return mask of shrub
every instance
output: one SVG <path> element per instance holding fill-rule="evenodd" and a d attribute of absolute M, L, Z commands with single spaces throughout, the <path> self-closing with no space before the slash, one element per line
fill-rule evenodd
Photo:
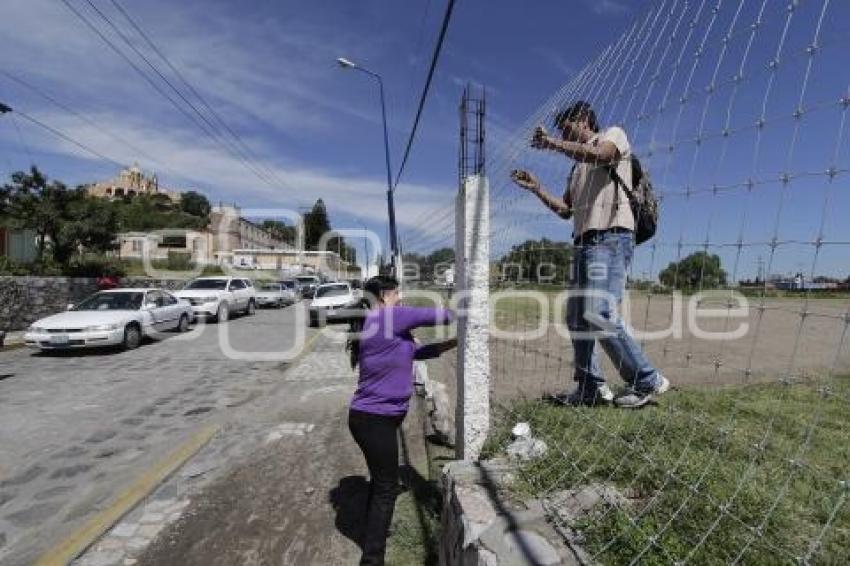
<path fill-rule="evenodd" d="M 63 274 L 72 277 L 100 277 L 111 276 L 122 277 L 126 274 L 121 262 L 108 258 L 93 257 L 95 258 L 84 258 L 73 261 L 63 269 Z"/>

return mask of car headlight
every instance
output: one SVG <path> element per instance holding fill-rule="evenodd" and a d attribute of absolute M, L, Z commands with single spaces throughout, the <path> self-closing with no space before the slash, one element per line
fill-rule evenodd
<path fill-rule="evenodd" d="M 215 296 L 209 296 L 207 297 L 203 297 L 200 299 L 203 303 L 207 303 L 216 302 L 219 298 Z"/>
<path fill-rule="evenodd" d="M 28 330 L 29 332 L 36 333 L 43 333 L 47 330 L 45 328 L 36 326 L 30 326 Z"/>
<path fill-rule="evenodd" d="M 101 325 L 94 325 L 86 327 L 86 331 L 110 331 L 119 329 L 117 324 L 103 324 Z"/>

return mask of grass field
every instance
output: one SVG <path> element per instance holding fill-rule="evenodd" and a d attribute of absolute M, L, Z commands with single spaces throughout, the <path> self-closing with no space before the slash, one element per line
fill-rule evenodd
<path fill-rule="evenodd" d="M 537 401 L 518 402 L 500 413 L 485 451 L 490 456 L 501 453 L 509 441 L 511 425 L 522 420 L 530 423 L 534 433 L 550 446 L 545 458 L 524 466 L 514 489 L 519 497 L 547 497 L 561 490 L 598 483 L 616 486 L 627 499 L 627 504 L 603 506 L 576 524 L 590 553 L 605 564 L 669 564 L 686 559 L 691 564 L 727 564 L 737 559 L 746 564 L 790 564 L 812 552 L 811 564 L 847 564 L 850 560 L 850 443 L 849 378 L 834 379 L 826 391 L 817 384 L 735 386 L 716 389 L 673 392 L 664 397 L 661 406 L 634 412 L 602 408 L 564 408 Z"/>

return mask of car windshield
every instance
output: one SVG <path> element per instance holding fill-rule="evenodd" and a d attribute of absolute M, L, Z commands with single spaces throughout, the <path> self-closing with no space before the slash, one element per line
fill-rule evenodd
<path fill-rule="evenodd" d="M 141 307 L 144 293 L 140 292 L 110 292 L 108 293 L 98 293 L 89 297 L 74 307 L 72 310 L 77 311 L 125 310 L 139 310 Z"/>
<path fill-rule="evenodd" d="M 227 279 L 197 279 L 190 282 L 183 288 L 187 290 L 201 289 L 216 290 L 225 290 L 227 285 Z"/>
<path fill-rule="evenodd" d="M 299 277 L 296 279 L 300 282 L 304 283 L 313 284 L 317 282 L 316 278 L 311 276 L 307 276 L 305 277 Z"/>
<path fill-rule="evenodd" d="M 263 291 L 280 291 L 282 287 L 278 284 L 270 284 L 266 283 L 268 284 L 262 284 L 259 288 Z"/>
<path fill-rule="evenodd" d="M 281 284 L 284 288 L 289 289 L 294 289 L 295 285 L 295 281 L 282 281 Z"/>
<path fill-rule="evenodd" d="M 349 287 L 346 285 L 332 285 L 330 286 L 320 287 L 316 293 L 316 298 L 322 297 L 326 297 L 341 296 L 346 295 L 350 293 Z"/>

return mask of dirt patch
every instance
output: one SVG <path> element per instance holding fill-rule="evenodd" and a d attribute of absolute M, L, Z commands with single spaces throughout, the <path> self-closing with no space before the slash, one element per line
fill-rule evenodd
<path fill-rule="evenodd" d="M 175 564 L 207 566 L 241 564 L 335 564 L 356 563 L 360 551 L 357 545 L 334 526 L 357 524 L 352 505 L 340 505 L 330 494 L 340 494 L 340 482 L 357 473 L 364 473 L 365 464 L 356 446 L 349 438 L 346 424 L 347 408 L 340 408 L 337 414 L 314 432 L 303 436 L 287 436 L 247 458 L 193 499 L 182 518 L 170 526 L 153 542 L 139 559 L 139 565 Z M 337 515 L 340 508 L 347 517 Z"/>

